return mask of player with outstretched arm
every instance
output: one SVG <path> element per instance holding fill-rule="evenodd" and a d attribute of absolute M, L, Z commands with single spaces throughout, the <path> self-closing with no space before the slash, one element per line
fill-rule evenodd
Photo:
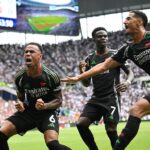
<path fill-rule="evenodd" d="M 135 11 L 137 10 L 129 12 L 129 13 L 124 22 L 125 28 L 127 33 L 131 35 L 132 39 L 133 40 L 128 43 L 123 45 L 120 49 L 115 55 L 110 58 L 106 59 L 103 63 L 99 64 L 92 68 L 88 71 L 83 73 L 82 74 L 75 77 L 68 77 L 64 79 L 62 79 L 62 81 L 67 82 L 76 82 L 106 71 L 119 66 L 123 63 L 128 59 L 132 60 L 136 65 L 142 69 L 147 73 L 150 75 L 150 32 L 145 29 L 148 22 L 148 18 L 147 18 L 146 14 L 141 11 Z M 122 131 L 115 145 L 114 150 L 124 150 L 131 141 L 136 135 L 138 131 L 141 122 L 141 118 L 145 116 L 146 115 L 150 114 L 150 94 L 149 94 L 142 97 L 129 109 L 129 117 L 127 123 L 125 127 Z"/>

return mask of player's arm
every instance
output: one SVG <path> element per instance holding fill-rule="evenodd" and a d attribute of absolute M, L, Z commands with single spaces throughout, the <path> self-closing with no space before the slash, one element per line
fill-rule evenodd
<path fill-rule="evenodd" d="M 40 98 L 39 100 L 38 98 L 35 105 L 36 109 L 40 110 L 49 109 L 56 109 L 60 107 L 62 103 L 62 96 L 60 83 L 60 79 L 58 75 L 54 72 L 51 72 L 51 77 L 50 75 L 51 80 L 50 83 L 53 88 L 53 93 L 52 91 L 54 99 L 51 100 L 50 98 L 49 102 L 43 102 L 45 101 Z"/>
<path fill-rule="evenodd" d="M 24 101 L 25 97 L 25 93 L 20 93 L 22 92 L 17 91 L 17 101 L 16 99 L 15 107 L 18 111 L 23 112 L 24 111 L 26 107 Z"/>
<path fill-rule="evenodd" d="M 57 91 L 59 92 L 55 92 L 54 97 L 55 95 L 55 99 L 53 99 L 53 100 L 49 102 L 44 104 L 44 109 L 56 109 L 60 107 L 62 103 L 62 95 L 61 91 Z"/>
<path fill-rule="evenodd" d="M 20 101 L 24 102 L 25 96 L 25 94 L 26 93 L 22 92 L 17 91 L 17 97 Z"/>
<path fill-rule="evenodd" d="M 89 70 L 86 62 L 84 61 L 80 61 L 79 65 L 79 69 L 80 73 L 81 74 L 88 70 Z M 85 79 L 81 81 L 83 86 L 88 87 L 90 84 L 91 78 L 87 78 L 89 79 Z"/>
<path fill-rule="evenodd" d="M 88 78 L 98 74 L 98 73 L 102 73 L 110 69 L 112 69 L 121 65 L 120 63 L 111 58 L 106 59 L 103 63 L 97 64 L 97 65 L 93 67 L 89 70 L 81 74 L 74 77 L 66 77 L 66 78 L 61 80 L 61 81 L 66 82 L 77 82 Z"/>
<path fill-rule="evenodd" d="M 15 80 L 15 84 L 16 88 L 17 99 L 15 105 L 15 107 L 18 111 L 23 112 L 24 111 L 26 107 L 24 102 L 25 98 L 25 93 L 23 89 L 22 88 L 21 84 L 19 84 L 20 82 L 20 78 L 19 77 L 17 78 L 16 76 Z"/>
<path fill-rule="evenodd" d="M 37 110 L 52 109 L 56 109 L 60 107 L 62 103 L 62 96 L 61 91 L 56 92 L 54 93 L 55 99 L 54 99 L 49 102 L 45 103 L 41 98 L 39 99 L 37 99 L 35 106 Z"/>
<path fill-rule="evenodd" d="M 116 86 L 117 91 L 121 92 L 125 92 L 129 86 L 132 82 L 134 78 L 134 74 L 130 67 L 125 65 L 121 65 L 123 66 L 121 67 L 124 72 L 126 73 L 127 77 L 126 81 L 123 82 L 117 85 Z"/>
<path fill-rule="evenodd" d="M 124 65 L 123 64 L 122 68 L 126 74 L 127 76 L 127 80 L 126 81 L 130 84 L 131 84 L 134 78 L 134 74 L 131 68 L 131 67 Z"/>

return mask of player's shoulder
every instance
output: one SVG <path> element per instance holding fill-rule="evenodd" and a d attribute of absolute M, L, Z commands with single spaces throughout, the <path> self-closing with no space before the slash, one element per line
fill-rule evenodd
<path fill-rule="evenodd" d="M 117 51 L 124 51 L 125 49 L 125 51 L 129 49 L 129 48 L 133 46 L 133 41 L 131 40 L 127 40 L 129 41 L 125 41 L 123 45 L 120 47 L 119 48 Z"/>
<path fill-rule="evenodd" d="M 91 57 L 91 56 L 95 55 L 95 51 L 91 52 L 90 52 L 87 57 Z"/>
<path fill-rule="evenodd" d="M 44 65 L 42 65 L 43 69 L 43 71 L 50 75 L 53 74 L 59 75 L 55 72 L 57 71 L 53 71 L 55 70 L 51 68 Z"/>
<path fill-rule="evenodd" d="M 57 72 L 53 70 L 53 69 L 48 67 L 44 65 L 42 65 L 43 70 L 48 77 L 52 79 L 56 82 L 59 82 L 60 80 L 60 78 Z"/>
<path fill-rule="evenodd" d="M 148 38 L 149 40 L 150 36 L 150 31 L 146 31 L 144 38 Z"/>
<path fill-rule="evenodd" d="M 90 53 L 89 53 L 87 57 L 86 58 L 86 59 L 90 59 L 94 57 L 95 55 L 95 51 L 94 51 Z"/>
<path fill-rule="evenodd" d="M 91 59 L 93 55 L 92 51 L 91 53 L 90 53 L 84 58 L 85 62 L 89 62 Z"/>
<path fill-rule="evenodd" d="M 108 53 L 112 55 L 118 52 L 117 51 L 116 49 L 115 49 L 109 49 Z"/>
<path fill-rule="evenodd" d="M 118 52 L 117 51 L 116 49 L 109 49 L 109 52 L 114 53 Z"/>
<path fill-rule="evenodd" d="M 26 71 L 26 67 L 24 66 L 18 66 L 16 70 L 15 79 L 20 78 L 22 75 L 23 77 L 23 75 Z"/>

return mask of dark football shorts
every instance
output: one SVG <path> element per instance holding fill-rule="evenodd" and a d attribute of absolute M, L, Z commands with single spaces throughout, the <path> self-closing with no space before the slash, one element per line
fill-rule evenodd
<path fill-rule="evenodd" d="M 6 119 L 13 123 L 16 127 L 18 135 L 19 134 L 23 134 L 29 130 L 36 128 L 38 128 L 39 131 L 43 133 L 47 130 L 56 130 L 54 131 L 59 132 L 59 129 L 58 118 L 55 112 L 41 111 L 36 111 L 26 110 L 23 112 L 17 112 L 13 115 Z"/>
<path fill-rule="evenodd" d="M 119 121 L 119 109 L 120 109 L 116 102 L 116 97 L 113 95 L 111 95 L 107 97 L 100 99 L 102 100 L 100 104 L 100 101 L 99 103 L 87 103 L 84 108 L 82 114 L 81 112 L 81 117 L 86 117 L 90 119 L 92 121 L 90 122 L 99 121 L 103 116 L 104 122 L 105 124 L 110 123 L 112 123 L 117 124 Z M 90 102 L 92 100 L 88 101 Z M 107 100 L 108 102 L 105 101 Z"/>
<path fill-rule="evenodd" d="M 142 98 L 145 98 L 150 104 L 150 93 L 146 95 Z"/>

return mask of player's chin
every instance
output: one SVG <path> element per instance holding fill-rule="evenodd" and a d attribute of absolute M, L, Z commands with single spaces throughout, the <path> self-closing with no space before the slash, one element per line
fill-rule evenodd
<path fill-rule="evenodd" d="M 128 27 L 126 30 L 127 35 L 128 34 L 132 34 L 133 33 L 132 30 L 131 31 Z"/>
<path fill-rule="evenodd" d="M 32 67 L 33 66 L 32 63 L 26 63 L 27 68 L 28 67 Z"/>

